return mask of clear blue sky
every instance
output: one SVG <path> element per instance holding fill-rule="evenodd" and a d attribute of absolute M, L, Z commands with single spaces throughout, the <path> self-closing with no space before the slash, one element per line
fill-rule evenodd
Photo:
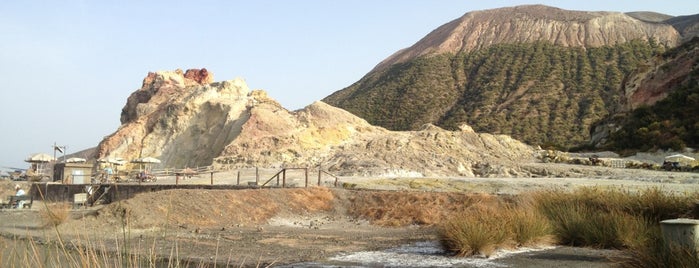
<path fill-rule="evenodd" d="M 54 142 L 68 147 L 69 153 L 95 146 L 106 136 L 118 129 L 120 112 L 130 94 L 140 87 L 142 80 L 149 71 L 197 68 L 206 68 L 213 73 L 216 81 L 244 78 L 251 89 L 263 89 L 289 110 L 301 108 L 357 81 L 377 64 L 397 50 L 408 47 L 437 27 L 471 11 L 527 4 L 544 4 L 572 10 L 611 11 L 654 11 L 671 15 L 699 14 L 699 4 L 695 1 L 457 1 L 408 0 L 294 1 L 75 1 L 32 1 L 0 0 L 0 142 L 0 166 L 27 167 L 22 160 L 31 154 L 41 152 L 51 153 Z"/>

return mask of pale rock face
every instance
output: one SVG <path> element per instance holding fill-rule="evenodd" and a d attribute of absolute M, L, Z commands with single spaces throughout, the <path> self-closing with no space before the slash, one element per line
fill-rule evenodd
<path fill-rule="evenodd" d="M 113 134 L 104 139 L 97 148 L 97 157 L 119 157 L 130 159 L 149 156 L 161 159 L 160 167 L 179 168 L 212 165 L 217 168 L 248 168 L 315 167 L 320 164 L 324 169 L 340 175 L 385 176 L 430 176 L 434 175 L 483 176 L 510 176 L 520 161 L 530 162 L 534 153 L 531 147 L 506 136 L 475 133 L 468 125 L 463 125 L 461 131 L 448 131 L 429 124 L 419 131 L 397 132 L 374 126 L 348 112 L 318 101 L 298 111 L 288 111 L 261 90 L 250 91 L 244 81 L 240 79 L 205 84 L 184 76 L 181 71 L 149 73 L 142 87 L 130 96 L 123 110 L 121 127 Z"/>
<path fill-rule="evenodd" d="M 97 151 L 97 157 L 119 157 L 130 159 L 149 156 L 159 158 L 164 164 L 178 166 L 204 166 L 210 164 L 212 158 L 219 155 L 223 147 L 229 143 L 240 131 L 240 119 L 245 117 L 244 113 L 251 102 L 250 91 L 244 81 L 240 79 L 218 83 L 202 84 L 186 78 L 181 70 L 150 73 L 144 80 L 143 87 L 132 94 L 122 112 L 122 126 L 113 134 L 101 142 Z"/>

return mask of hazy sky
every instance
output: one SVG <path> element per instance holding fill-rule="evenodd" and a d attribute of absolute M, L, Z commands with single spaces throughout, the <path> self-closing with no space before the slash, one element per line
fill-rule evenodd
<path fill-rule="evenodd" d="M 0 167 L 5 166 L 26 168 L 25 157 L 38 152 L 52 153 L 53 142 L 67 147 L 69 153 L 95 146 L 118 128 L 120 113 L 129 95 L 140 87 L 142 80 L 149 71 L 200 68 L 207 68 L 217 81 L 244 78 L 251 89 L 263 89 L 289 110 L 299 109 L 355 82 L 382 60 L 398 50 L 410 46 L 432 30 L 471 11 L 527 4 L 544 4 L 570 10 L 609 11 L 653 11 L 677 16 L 699 13 L 697 1 L 528 1 L 362 0 L 340 1 L 327 0 L 309 1 L 176 1 L 30 1 L 0 0 L 0 162 Z"/>

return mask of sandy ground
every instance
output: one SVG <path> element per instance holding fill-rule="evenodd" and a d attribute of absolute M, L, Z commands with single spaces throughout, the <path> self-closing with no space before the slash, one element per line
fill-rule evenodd
<path fill-rule="evenodd" d="M 239 201 L 257 204 L 259 210 L 269 209 L 273 215 L 261 220 L 247 217 L 260 214 L 242 209 L 240 205 L 222 204 L 206 199 L 213 193 L 174 190 L 140 195 L 123 203 L 123 210 L 138 216 L 125 223 L 119 215 L 122 208 L 111 205 L 70 210 L 70 218 L 57 229 L 41 227 L 42 202 L 36 202 L 30 210 L 0 210 L 0 234 L 5 238 L 0 243 L 6 248 L 18 239 L 29 238 L 42 241 L 56 241 L 59 233 L 63 240 L 76 244 L 90 243 L 108 251 L 129 243 L 131 252 L 149 256 L 157 255 L 161 259 L 181 259 L 190 264 L 209 263 L 227 264 L 233 267 L 246 266 L 257 267 L 290 265 L 296 267 L 316 267 L 324 265 L 334 267 L 350 266 L 393 267 L 406 264 L 390 265 L 391 258 L 406 260 L 417 257 L 412 266 L 420 267 L 611 267 L 608 257 L 621 253 L 616 251 L 560 247 L 541 249 L 502 255 L 492 259 L 472 258 L 459 262 L 438 252 L 420 252 L 396 253 L 397 249 L 411 244 L 437 241 L 435 228 L 427 226 L 381 227 L 347 216 L 346 201 L 353 190 L 332 190 L 336 194 L 333 209 L 311 208 L 279 208 L 280 204 L 291 204 L 289 198 L 296 195 L 284 195 L 272 190 L 228 191 Z M 547 168 L 553 177 L 529 178 L 339 178 L 339 184 L 356 189 L 384 190 L 451 191 L 497 194 L 512 194 L 543 189 L 568 189 L 581 186 L 600 186 L 634 190 L 655 187 L 671 192 L 694 192 L 699 190 L 699 174 L 619 169 L 600 167 L 532 164 L 532 168 Z M 234 172 L 214 174 L 215 184 L 235 184 L 239 180 Z M 205 184 L 212 182 L 208 174 L 178 182 Z M 287 182 L 302 186 L 305 182 L 305 177 L 290 174 Z M 14 182 L 0 182 L 3 196 L 10 194 Z M 174 178 L 160 178 L 157 183 L 174 183 Z M 322 185 L 332 185 L 335 180 L 323 177 Z M 179 210 L 173 208 L 189 206 L 196 202 L 195 209 Z M 420 264 L 419 260 L 437 258 L 434 263 Z M 248 176 L 242 180 L 241 184 L 251 180 Z M 317 177 L 311 177 L 311 182 L 317 182 Z M 275 200 L 271 204 L 262 200 Z"/>

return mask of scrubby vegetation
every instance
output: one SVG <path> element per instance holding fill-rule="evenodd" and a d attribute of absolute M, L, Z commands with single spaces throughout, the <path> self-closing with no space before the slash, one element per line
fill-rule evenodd
<path fill-rule="evenodd" d="M 589 127 L 609 114 L 616 106 L 622 93 L 618 90 L 624 77 L 648 59 L 665 50 L 654 42 L 632 41 L 620 45 L 587 49 L 560 47 L 545 43 L 519 44 L 500 44 L 476 51 L 454 55 L 448 54 L 419 58 L 410 62 L 395 65 L 386 70 L 369 74 L 356 83 L 327 97 L 324 101 L 347 110 L 367 120 L 371 123 L 396 130 L 418 130 L 424 123 L 431 123 L 447 129 L 456 129 L 459 124 L 466 122 L 479 132 L 507 134 L 525 142 L 551 148 L 566 149 L 582 144 L 589 139 Z"/>

